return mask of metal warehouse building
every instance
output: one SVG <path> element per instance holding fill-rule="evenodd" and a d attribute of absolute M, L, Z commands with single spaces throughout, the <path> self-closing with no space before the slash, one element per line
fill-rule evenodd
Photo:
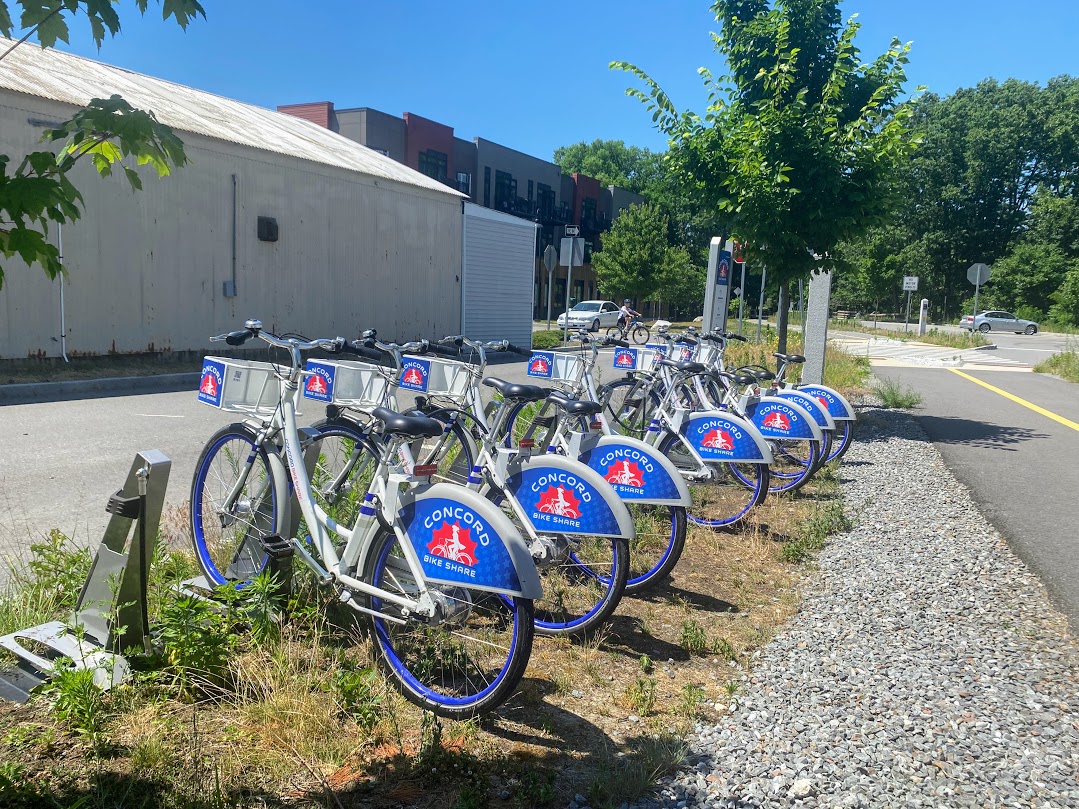
<path fill-rule="evenodd" d="M 67 352 L 91 353 L 206 349 L 208 336 L 236 328 L 247 317 L 261 318 L 268 328 L 314 336 L 353 335 L 372 326 L 385 335 L 402 339 L 455 333 L 461 325 L 465 217 L 461 194 L 364 146 L 303 120 L 56 51 L 23 44 L 0 63 L 0 152 L 12 156 L 11 172 L 24 154 L 39 148 L 42 130 L 64 120 L 92 98 L 120 94 L 135 107 L 150 110 L 183 139 L 191 163 L 165 179 L 143 170 L 144 190 L 134 193 L 121 175 L 102 179 L 88 166 L 80 166 L 72 177 L 86 200 L 84 217 L 63 229 L 63 254 L 69 275 L 63 286 Z M 0 359 L 60 354 L 61 316 L 59 281 L 50 282 L 40 268 L 5 260 L 6 283 L 0 293 Z M 533 241 L 515 236 L 522 254 L 526 318 L 531 302 Z"/>

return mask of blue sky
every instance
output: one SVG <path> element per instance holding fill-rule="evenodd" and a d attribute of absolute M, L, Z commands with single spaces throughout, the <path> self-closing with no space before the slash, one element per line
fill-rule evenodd
<path fill-rule="evenodd" d="M 83 21 L 74 21 L 70 52 L 263 106 L 330 99 L 339 108 L 370 106 L 396 115 L 408 111 L 449 124 L 462 139 L 480 136 L 546 159 L 560 145 L 598 138 L 623 140 L 628 144 L 664 150 L 666 143 L 639 102 L 624 95 L 630 76 L 607 69 L 612 59 L 634 62 L 655 77 L 680 108 L 702 108 L 705 98 L 697 67 L 721 69 L 708 33 L 719 29 L 705 0 L 594 0 L 587 2 L 512 0 L 451 3 L 421 0 L 386 3 L 291 0 L 203 0 L 208 16 L 182 32 L 174 23 L 162 23 L 156 10 L 139 19 L 130 0 L 121 0 L 123 32 L 96 51 Z M 924 85 L 943 95 L 987 77 L 1013 77 L 1041 83 L 1058 74 L 1079 75 L 1079 1 L 1065 0 L 843 0 L 844 15 L 858 14 L 863 27 L 856 41 L 867 61 L 884 51 L 893 36 L 913 42 L 908 88 Z"/>

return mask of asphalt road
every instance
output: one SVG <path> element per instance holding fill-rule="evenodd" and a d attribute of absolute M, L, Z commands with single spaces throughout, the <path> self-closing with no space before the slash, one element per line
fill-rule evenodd
<path fill-rule="evenodd" d="M 1079 387 L 1052 377 L 1021 371 L 959 369 L 967 376 L 984 382 L 1073 423 L 1071 427 L 1033 410 L 946 368 L 874 367 L 877 377 L 894 379 L 910 385 L 925 399 L 913 414 L 940 451 L 947 465 L 972 492 L 982 511 L 1024 561 L 1042 578 L 1053 600 L 1069 618 L 1074 629 L 1079 630 L 1079 536 L 1075 504 L 1079 478 Z"/>
<path fill-rule="evenodd" d="M 56 527 L 79 543 L 96 549 L 110 516 L 104 510 L 109 497 L 123 485 L 137 451 L 158 449 L 172 460 L 165 505 L 181 505 L 188 498 L 195 465 L 205 443 L 217 429 L 241 418 L 236 414 L 222 412 L 197 402 L 194 390 L 186 392 L 112 397 L 18 405 L 0 406 L 0 583 L 7 577 L 4 561 L 28 559 L 29 545 Z M 523 359 L 488 366 L 487 374 L 519 382 L 527 381 Z M 312 404 L 302 407 L 300 424 L 312 423 L 323 416 L 323 408 Z M 403 395 L 398 397 L 403 407 L 412 403 Z"/>

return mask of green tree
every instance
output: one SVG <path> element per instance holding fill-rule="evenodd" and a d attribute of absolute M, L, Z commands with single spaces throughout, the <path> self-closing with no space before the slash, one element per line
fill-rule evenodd
<path fill-rule="evenodd" d="M 0 223 L 0 255 L 4 260 L 17 256 L 28 265 L 38 264 L 51 279 L 63 272 L 57 247 L 49 242 L 49 223 L 66 223 L 80 218 L 83 198 L 68 176 L 77 163 L 88 159 L 100 174 L 108 177 L 118 163 L 133 189 L 141 189 L 141 180 L 135 166 L 149 165 L 160 177 L 169 174 L 172 167 L 186 164 L 182 142 L 150 113 L 134 109 L 117 95 L 107 99 L 93 99 L 89 105 L 57 128 L 46 131 L 43 141 L 59 145 L 58 151 L 37 151 L 12 161 L 9 155 L 0 155 Z M 25 42 L 35 35 L 40 48 L 52 47 L 58 41 L 69 42 L 68 16 L 83 15 L 89 24 L 92 36 L 99 48 L 107 34 L 114 36 L 120 31 L 120 21 L 111 0 L 0 0 L 0 33 L 6 38 L 23 31 L 21 39 L 4 48 L 0 61 L 18 47 L 35 47 Z M 171 18 L 184 29 L 192 18 L 206 15 L 198 0 L 160 0 L 164 20 Z M 150 0 L 136 0 L 138 11 L 146 13 Z M 22 9 L 17 27 L 11 15 L 13 6 Z M 0 263 L 0 289 L 4 280 L 4 263 Z"/>
<path fill-rule="evenodd" d="M 619 299 L 626 297 L 636 300 L 653 299 L 662 284 L 666 266 L 682 259 L 681 255 L 672 255 L 672 247 L 668 239 L 668 218 L 656 205 L 647 203 L 631 206 L 616 219 L 611 228 L 603 237 L 601 250 L 592 254 L 592 264 L 599 287 L 608 295 Z"/>
<path fill-rule="evenodd" d="M 706 271 L 704 267 L 695 263 L 687 249 L 680 246 L 672 246 L 664 258 L 664 263 L 659 273 L 659 284 L 651 296 L 651 300 L 668 304 L 671 318 L 680 320 L 691 319 L 703 313 L 704 291 L 706 280 Z"/>
<path fill-rule="evenodd" d="M 658 182 L 662 173 L 663 156 L 642 147 L 628 146 L 621 140 L 596 140 L 590 143 L 580 142 L 555 149 L 553 160 L 567 174 L 578 172 L 594 178 L 606 185 L 614 185 L 639 194 L 648 195 L 648 190 Z"/>
<path fill-rule="evenodd" d="M 702 67 L 709 103 L 704 116 L 678 111 L 661 87 L 642 69 L 621 61 L 611 66 L 637 75 L 647 90 L 628 89 L 649 108 L 658 127 L 680 147 L 674 154 L 679 169 L 699 196 L 729 215 L 729 233 L 748 245 L 745 253 L 751 262 L 764 265 L 780 285 L 780 346 L 785 346 L 789 282 L 818 268 L 833 269 L 838 244 L 861 236 L 870 226 L 883 222 L 894 201 L 894 176 L 917 141 L 906 124 L 912 111 L 900 101 L 909 49 L 895 40 L 887 51 L 870 64 L 862 64 L 854 40 L 860 26 L 852 19 L 843 27 L 836 0 L 719 0 L 711 6 L 721 27 L 715 46 L 730 68 L 730 76 L 718 78 Z"/>

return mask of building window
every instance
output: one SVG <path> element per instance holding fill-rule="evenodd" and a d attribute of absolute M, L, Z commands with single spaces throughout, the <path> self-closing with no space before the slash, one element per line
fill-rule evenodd
<path fill-rule="evenodd" d="M 512 209 L 517 197 L 517 181 L 507 172 L 496 170 L 495 175 L 495 209 L 508 211 Z"/>
<path fill-rule="evenodd" d="M 483 202 L 484 207 L 491 207 L 490 195 L 491 189 L 491 171 L 489 166 L 484 166 L 484 179 Z"/>
<path fill-rule="evenodd" d="M 431 149 L 426 150 L 428 151 L 419 153 L 419 171 L 424 174 L 441 182 L 446 182 L 448 169 L 448 156 L 444 153 Z"/>
<path fill-rule="evenodd" d="M 471 196 L 471 174 L 466 172 L 457 172 L 456 176 L 457 184 L 457 190 L 470 196 Z"/>
<path fill-rule="evenodd" d="M 550 218 L 553 214 L 555 207 L 555 192 L 549 185 L 542 183 L 538 183 L 537 188 L 537 202 L 541 217 L 545 219 Z"/>
<path fill-rule="evenodd" d="M 527 183 L 527 198 L 529 202 L 532 202 L 534 197 L 534 185 L 533 180 L 529 179 Z"/>
<path fill-rule="evenodd" d="M 597 224 L 596 219 L 597 203 L 595 199 L 591 198 L 585 198 L 582 202 L 582 216 L 581 225 L 586 228 L 591 229 L 595 229 Z"/>

